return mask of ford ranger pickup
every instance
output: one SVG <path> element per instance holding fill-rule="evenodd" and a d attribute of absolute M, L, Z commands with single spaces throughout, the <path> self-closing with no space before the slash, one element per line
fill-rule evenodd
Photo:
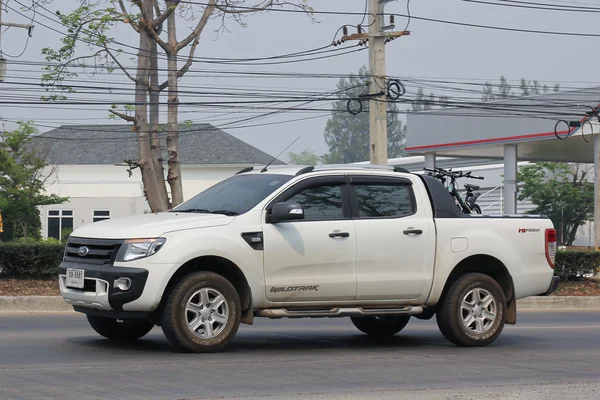
<path fill-rule="evenodd" d="M 559 281 L 554 272 L 556 233 L 550 220 L 543 216 L 463 214 L 445 187 L 433 177 L 385 166 L 275 166 L 244 169 L 166 212 L 112 219 L 90 224 L 75 230 L 68 240 L 59 274 L 60 295 L 77 311 L 85 314 L 92 328 L 99 334 L 114 341 L 138 340 L 159 325 L 175 351 L 213 352 L 223 348 L 234 338 L 241 323 L 252 325 L 254 318 L 349 317 L 359 331 L 378 338 L 398 334 L 412 318 L 435 319 L 444 338 L 459 346 L 484 346 L 494 342 L 506 324 L 516 324 L 516 299 L 553 293 Z"/>

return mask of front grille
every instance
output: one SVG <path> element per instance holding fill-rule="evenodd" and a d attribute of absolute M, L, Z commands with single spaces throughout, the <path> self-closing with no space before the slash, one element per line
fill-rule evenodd
<path fill-rule="evenodd" d="M 123 244 L 123 240 L 99 239 L 95 239 L 70 237 L 67 243 L 65 252 L 64 261 L 69 262 L 74 262 L 100 265 L 113 263 L 121 245 Z M 83 247 L 87 248 L 87 251 L 85 255 L 79 255 L 79 249 Z"/>

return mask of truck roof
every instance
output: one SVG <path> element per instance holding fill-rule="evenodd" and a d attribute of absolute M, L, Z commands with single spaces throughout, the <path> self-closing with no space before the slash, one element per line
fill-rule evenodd
<path fill-rule="evenodd" d="M 267 167 L 263 167 L 259 166 L 255 167 L 249 167 L 241 170 L 236 174 L 258 174 L 268 172 L 285 175 L 296 176 L 311 172 L 326 171 L 371 171 L 375 170 L 393 172 L 411 173 L 404 168 L 386 165 L 379 165 L 335 164 L 326 164 L 324 165 L 271 165 Z"/>
<path fill-rule="evenodd" d="M 460 210 L 455 201 L 446 188 L 439 180 L 432 176 L 425 174 L 417 173 L 413 173 L 399 166 L 364 164 L 327 164 L 323 165 L 276 165 L 249 167 L 241 170 L 236 174 L 258 174 L 265 173 L 278 174 L 292 176 L 298 176 L 312 172 L 327 171 L 352 172 L 353 171 L 372 172 L 376 171 L 387 172 L 393 172 L 411 174 L 420 178 L 426 188 L 434 214 L 434 218 L 511 218 L 519 217 L 522 218 L 547 218 L 546 216 L 529 214 L 523 215 L 487 215 L 465 214 Z"/>

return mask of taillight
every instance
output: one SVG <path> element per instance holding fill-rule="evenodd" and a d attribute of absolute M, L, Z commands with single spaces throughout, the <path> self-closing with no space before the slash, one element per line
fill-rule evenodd
<path fill-rule="evenodd" d="M 553 270 L 555 266 L 555 259 L 557 251 L 557 234 L 555 229 L 546 229 L 545 233 L 545 237 L 546 257 L 549 264 Z"/>

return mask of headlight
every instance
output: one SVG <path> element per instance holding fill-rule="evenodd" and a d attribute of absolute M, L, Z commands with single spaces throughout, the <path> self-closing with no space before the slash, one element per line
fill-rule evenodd
<path fill-rule="evenodd" d="M 120 262 L 125 262 L 139 259 L 151 256 L 160 250 L 166 241 L 166 238 L 155 238 L 153 239 L 136 239 L 126 240 L 121 247 L 116 257 L 115 261 Z"/>

